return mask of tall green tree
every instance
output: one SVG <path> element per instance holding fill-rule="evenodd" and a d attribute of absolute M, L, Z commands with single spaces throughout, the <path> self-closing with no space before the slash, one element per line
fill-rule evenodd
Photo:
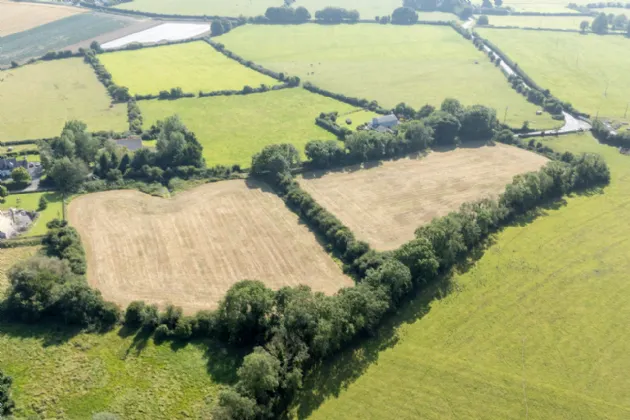
<path fill-rule="evenodd" d="M 63 158 L 55 160 L 48 173 L 49 177 L 53 180 L 57 189 L 63 193 L 69 193 L 76 192 L 85 180 L 89 172 L 85 162 L 78 159 L 74 159 L 72 160 L 67 157 L 63 157 Z"/>
<path fill-rule="evenodd" d="M 13 399 L 11 397 L 11 388 L 13 381 L 12 377 L 4 374 L 4 372 L 0 370 L 0 416 L 7 416 L 11 415 L 15 406 Z"/>
<path fill-rule="evenodd" d="M 605 13 L 600 13 L 593 21 L 591 24 L 591 28 L 594 33 L 600 34 L 604 34 L 608 32 L 609 25 L 608 18 Z"/>

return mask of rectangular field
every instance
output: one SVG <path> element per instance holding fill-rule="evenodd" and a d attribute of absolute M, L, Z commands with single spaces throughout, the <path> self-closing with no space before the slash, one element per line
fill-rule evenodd
<path fill-rule="evenodd" d="M 110 99 L 104 87 L 98 80 L 91 67 L 78 58 L 38 63 L 11 70 L 0 72 L 0 141 L 47 138 L 59 135 L 66 121 L 76 119 L 83 120 L 91 131 L 106 130 L 123 131 L 127 129 L 126 103 L 110 106 Z"/>
<path fill-rule="evenodd" d="M 176 87 L 181 87 L 183 91 L 196 94 L 201 90 L 205 92 L 223 90 L 241 90 L 246 85 L 257 87 L 262 84 L 269 85 L 277 84 L 276 80 L 244 66 L 220 53 L 203 41 L 150 48 L 138 50 L 114 52 L 100 55 L 100 60 L 111 73 L 115 82 L 120 85 L 128 87 L 132 94 L 156 94 L 163 90 L 169 90 Z"/>
<path fill-rule="evenodd" d="M 630 55 L 628 51 L 630 44 L 627 38 L 620 36 L 600 36 L 593 34 L 583 35 L 576 33 L 546 32 L 511 30 L 508 37 L 505 30 L 477 28 L 479 33 L 493 42 L 524 70 L 542 87 L 548 89 L 561 100 L 570 102 L 579 110 L 595 116 L 623 119 L 629 101 L 630 83 Z M 534 45 L 538 47 L 529 48 Z"/>
<path fill-rule="evenodd" d="M 318 243 L 316 238 L 266 185 L 251 181 L 233 180 L 200 186 L 169 200 L 154 197 L 135 191 L 121 191 L 90 194 L 76 198 L 69 205 L 69 221 L 79 232 L 88 254 L 88 279 L 93 286 L 101 290 L 105 298 L 126 306 L 130 301 L 141 300 L 162 305 L 169 303 L 181 306 L 188 312 L 214 307 L 234 283 L 246 279 L 260 280 L 274 288 L 304 284 L 311 286 L 314 290 L 332 294 L 341 287 L 354 285 Z"/>
<path fill-rule="evenodd" d="M 408 158 L 395 161 L 386 161 L 382 165 L 368 169 L 353 167 L 346 171 L 326 173 L 316 172 L 306 173 L 300 181 L 301 186 L 312 195 L 316 201 L 329 210 L 353 231 L 359 239 L 366 241 L 379 250 L 392 250 L 412 239 L 417 228 L 437 217 L 458 209 L 462 203 L 500 194 L 514 175 L 539 169 L 547 160 L 542 156 L 513 147 L 502 145 L 479 147 L 461 148 L 445 152 L 433 151 L 427 157 L 416 159 Z"/>
<path fill-rule="evenodd" d="M 338 111 L 342 115 L 359 109 L 323 96 L 310 93 L 302 88 L 295 88 L 241 96 L 221 96 L 217 97 L 181 99 L 173 101 L 139 101 L 146 128 L 167 117 L 176 114 L 180 116 L 188 128 L 195 132 L 204 149 L 204 156 L 209 166 L 238 164 L 244 167 L 250 167 L 251 157 L 266 145 L 281 143 L 293 143 L 301 153 L 308 141 L 315 139 L 327 140 L 336 138 L 333 134 L 315 125 L 315 118 L 322 112 Z M 376 114 L 362 111 L 342 118 L 351 118 L 354 125 L 369 121 Z"/>
<path fill-rule="evenodd" d="M 122 29 L 132 24 L 134 20 L 127 18 L 95 13 L 83 13 L 71 16 L 17 33 L 0 38 L 0 65 L 7 65 L 14 61 L 21 63 L 30 58 L 37 58 L 51 51 L 63 50 L 89 39 L 114 31 Z"/>
<path fill-rule="evenodd" d="M 280 0 L 133 0 L 135 1 L 121 4 L 115 7 L 122 9 L 165 14 L 220 16 L 231 17 L 238 17 L 242 15 L 247 17 L 252 16 L 264 15 L 267 8 L 271 6 L 281 7 L 284 3 Z"/>
<path fill-rule="evenodd" d="M 630 267 L 630 225 L 627 220 L 630 197 L 630 157 L 620 154 L 616 148 L 601 145 L 589 134 L 545 138 L 542 142 L 558 151 L 586 152 L 602 154 L 611 169 L 612 180 L 602 193 L 570 196 L 562 205 L 547 209 L 535 220 L 515 224 L 498 233 L 479 261 L 465 273 L 456 275 L 451 280 L 450 293 L 432 293 L 428 290 L 402 310 L 396 330 L 387 329 L 377 337 L 398 337 L 394 345 L 382 338 L 362 342 L 356 350 L 345 353 L 319 373 L 300 405 L 301 418 L 334 420 L 375 419 L 383 420 L 444 419 L 625 419 L 630 417 L 630 382 L 624 372 L 630 371 L 630 338 L 615 332 L 626 325 L 630 310 L 630 284 L 627 280 Z"/>
<path fill-rule="evenodd" d="M 520 127 L 526 119 L 532 127 L 553 128 L 560 125 L 547 114 L 536 116 L 537 107 L 527 101 L 510 87 L 504 75 L 478 50 L 450 27 L 423 25 L 412 26 L 357 24 L 353 25 L 303 25 L 295 26 L 265 25 L 246 25 L 221 37 L 221 41 L 229 49 L 246 58 L 271 69 L 300 77 L 330 91 L 377 101 L 386 108 L 404 102 L 418 108 L 426 104 L 438 105 L 447 97 L 458 98 L 464 105 L 482 104 L 495 108 L 502 118 L 507 107 L 507 124 Z"/>
<path fill-rule="evenodd" d="M 504 2 L 503 6 L 507 6 L 512 8 L 516 11 L 531 12 L 554 13 L 578 13 L 577 11 L 567 8 L 568 2 L 561 0 L 517 0 L 515 1 Z M 481 6 L 481 1 L 475 1 L 475 3 Z"/>
<path fill-rule="evenodd" d="M 46 4 L 21 3 L 4 0 L 0 0 L 0 38 L 15 33 L 23 31 L 54 21 L 83 12 L 81 9 L 71 7 Z"/>

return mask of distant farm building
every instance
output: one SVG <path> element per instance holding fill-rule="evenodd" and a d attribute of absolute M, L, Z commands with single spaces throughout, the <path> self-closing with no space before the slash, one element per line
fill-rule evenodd
<path fill-rule="evenodd" d="M 142 140 L 139 136 L 132 136 L 134 137 L 130 137 L 122 139 L 115 140 L 115 142 L 118 146 L 127 148 L 130 151 L 135 151 L 140 149 L 143 147 Z"/>
<path fill-rule="evenodd" d="M 381 132 L 391 132 L 391 129 L 399 124 L 398 118 L 393 114 L 373 118 L 371 122 L 367 124 L 367 128 L 373 130 Z"/>
<path fill-rule="evenodd" d="M 23 160 L 18 160 L 15 158 L 0 158 L 0 177 L 4 178 L 10 176 L 14 168 L 21 167 L 28 168 L 28 162 L 25 157 Z"/>

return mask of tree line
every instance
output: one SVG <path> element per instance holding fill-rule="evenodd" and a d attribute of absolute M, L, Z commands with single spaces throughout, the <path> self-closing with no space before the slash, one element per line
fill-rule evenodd
<path fill-rule="evenodd" d="M 585 33 L 590 29 L 593 33 L 600 34 L 607 34 L 611 30 L 625 31 L 628 36 L 630 36 L 630 23 L 626 15 L 622 13 L 618 15 L 611 14 L 599 13 L 592 22 L 585 20 L 580 23 L 580 32 Z"/>

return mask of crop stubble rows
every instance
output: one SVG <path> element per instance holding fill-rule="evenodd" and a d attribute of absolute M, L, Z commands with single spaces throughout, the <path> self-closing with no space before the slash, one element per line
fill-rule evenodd
<path fill-rule="evenodd" d="M 352 282 L 318 244 L 314 235 L 285 207 L 284 203 L 263 184 L 234 180 L 201 186 L 169 200 L 152 197 L 135 191 L 118 191 L 92 194 L 74 199 L 69 207 L 69 220 L 78 230 L 88 253 L 89 282 L 101 290 L 105 298 L 123 305 L 138 299 L 161 305 L 172 303 L 183 307 L 186 313 L 214 307 L 234 283 L 244 279 L 262 280 L 272 288 L 307 284 L 317 291 L 333 293 L 343 286 L 352 286 Z"/>
<path fill-rule="evenodd" d="M 536 170 L 546 162 L 546 158 L 514 147 L 497 145 L 491 146 L 461 148 L 443 152 L 433 152 L 421 159 L 409 158 L 385 162 L 380 166 L 366 170 L 359 170 L 354 166 L 343 172 L 335 172 L 324 175 L 320 172 L 306 173 L 300 183 L 321 205 L 327 208 L 363 240 L 380 250 L 394 249 L 413 238 L 415 229 L 437 217 L 458 209 L 462 203 L 500 194 L 515 174 Z"/>

